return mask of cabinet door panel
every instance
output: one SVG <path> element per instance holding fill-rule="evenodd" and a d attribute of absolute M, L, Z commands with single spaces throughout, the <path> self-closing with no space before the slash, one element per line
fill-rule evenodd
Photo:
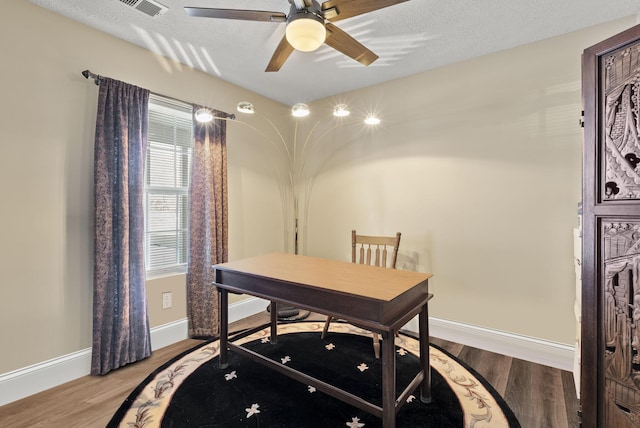
<path fill-rule="evenodd" d="M 583 89 L 584 111 L 582 300 L 581 401 L 583 427 L 640 428 L 640 27 L 639 25 L 585 50 L 583 57 Z"/>
<path fill-rule="evenodd" d="M 601 224 L 603 258 L 601 269 L 603 273 L 602 282 L 604 309 L 602 322 L 604 330 L 604 378 L 605 400 L 610 402 L 605 406 L 605 420 L 627 422 L 632 426 L 640 426 L 640 277 L 640 220 L 614 219 L 604 219 Z"/>

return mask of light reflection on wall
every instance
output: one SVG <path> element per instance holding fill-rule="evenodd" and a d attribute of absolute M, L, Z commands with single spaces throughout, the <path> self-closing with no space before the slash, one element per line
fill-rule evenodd
<path fill-rule="evenodd" d="M 210 74 L 221 76 L 222 74 L 216 65 L 208 51 L 203 46 L 197 47 L 190 43 L 183 44 L 173 37 L 170 42 L 161 34 L 154 32 L 150 32 L 137 26 L 133 26 L 133 30 L 140 36 L 148 50 L 155 54 L 158 61 L 161 67 L 168 72 L 171 72 L 173 67 L 181 70 L 183 64 Z M 167 58 L 175 61 L 170 63 Z"/>
<path fill-rule="evenodd" d="M 162 52 L 167 56 L 177 63 L 178 70 L 181 70 L 181 65 L 180 60 L 177 54 L 169 42 L 164 36 L 160 34 L 156 34 L 157 38 L 159 42 L 162 47 Z"/>
<path fill-rule="evenodd" d="M 168 55 L 163 56 L 164 54 L 162 50 L 154 39 L 147 31 L 137 26 L 133 26 L 133 28 L 139 35 L 143 39 L 146 46 L 152 53 L 157 54 L 156 58 L 163 69 L 168 72 L 171 72 L 172 65 L 167 59 Z"/>
<path fill-rule="evenodd" d="M 178 40 L 174 39 L 173 40 L 173 41 L 176 46 L 182 57 L 182 61 L 188 65 L 188 66 L 193 68 L 193 63 L 182 45 Z"/>
<path fill-rule="evenodd" d="M 512 106 L 511 112 L 506 112 L 500 125 L 501 131 L 517 130 L 520 135 L 527 138 L 556 137 L 563 137 L 575 135 L 575 130 L 579 125 L 581 107 L 580 102 L 581 97 L 580 92 L 581 84 L 578 80 L 543 87 L 530 92 L 523 91 L 521 100 Z M 574 143 L 573 140 L 542 140 L 548 143 L 558 144 L 559 142 Z M 567 94 L 575 94 L 576 103 L 567 103 Z"/>
<path fill-rule="evenodd" d="M 380 57 L 379 59 L 372 63 L 369 67 L 383 67 L 393 65 L 397 63 L 405 56 L 425 45 L 428 41 L 439 38 L 439 35 L 432 35 L 425 33 L 387 37 L 366 36 L 371 32 L 370 30 L 359 32 L 350 32 L 348 33 Z M 320 49 L 314 61 L 321 62 L 337 59 L 336 64 L 339 68 L 361 67 L 359 63 L 350 58 L 345 57 L 344 55 L 332 48 L 326 46 Z"/>
<path fill-rule="evenodd" d="M 191 43 L 187 43 L 187 46 L 193 57 L 199 66 L 199 69 L 203 71 L 208 71 L 195 48 Z"/>

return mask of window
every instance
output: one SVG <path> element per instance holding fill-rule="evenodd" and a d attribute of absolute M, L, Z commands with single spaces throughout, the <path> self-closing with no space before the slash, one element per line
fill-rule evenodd
<path fill-rule="evenodd" d="M 147 275 L 181 272 L 186 272 L 188 253 L 188 217 L 189 179 L 192 155 L 192 106 L 152 94 L 149 99 L 148 141 L 145 168 L 145 260 Z"/>

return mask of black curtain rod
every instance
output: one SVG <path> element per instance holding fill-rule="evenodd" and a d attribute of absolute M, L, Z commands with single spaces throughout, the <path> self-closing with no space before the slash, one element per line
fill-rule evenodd
<path fill-rule="evenodd" d="M 93 79 L 95 84 L 99 86 L 101 76 L 93 73 L 89 70 L 83 70 L 82 75 L 87 79 Z M 180 102 L 185 103 L 185 101 L 172 97 L 157 93 L 153 92 L 156 95 L 176 101 Z M 236 117 L 235 114 L 231 114 L 224 112 L 220 112 L 225 115 L 223 117 L 234 121 Z"/>

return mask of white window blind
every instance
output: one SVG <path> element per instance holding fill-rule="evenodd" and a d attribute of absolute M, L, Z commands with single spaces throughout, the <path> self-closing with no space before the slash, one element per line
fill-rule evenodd
<path fill-rule="evenodd" d="M 147 275 L 151 275 L 175 272 L 185 272 L 188 254 L 188 211 L 189 179 L 192 155 L 192 109 L 191 105 L 151 94 L 149 100 L 148 141 L 145 168 L 145 256 Z"/>

